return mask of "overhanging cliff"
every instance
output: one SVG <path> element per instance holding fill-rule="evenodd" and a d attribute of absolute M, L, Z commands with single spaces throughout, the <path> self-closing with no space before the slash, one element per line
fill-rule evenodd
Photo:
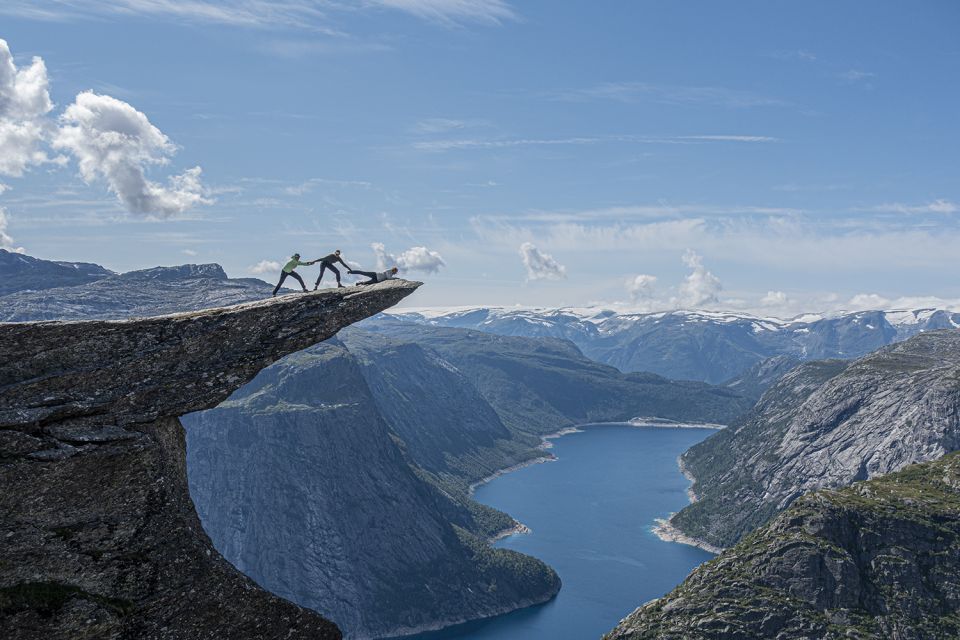
<path fill-rule="evenodd" d="M 187 490 L 183 431 L 178 416 L 215 406 L 273 361 L 330 337 L 342 328 L 394 305 L 417 288 L 420 283 L 393 281 L 369 287 L 329 290 L 195 312 L 134 320 L 0 324 L 0 541 L 0 636 L 24 638 L 68 637 L 205 638 L 339 638 L 336 626 L 318 615 L 264 592 L 220 557 L 202 529 Z"/>

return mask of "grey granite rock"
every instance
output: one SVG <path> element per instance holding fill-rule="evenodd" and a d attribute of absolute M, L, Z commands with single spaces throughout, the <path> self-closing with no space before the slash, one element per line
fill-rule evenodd
<path fill-rule="evenodd" d="M 346 325 L 384 310 L 415 290 L 419 283 L 395 281 L 362 289 L 351 288 L 285 297 L 229 307 L 137 320 L 0 324 L 0 502 L 0 636 L 14 638 L 340 638 L 337 627 L 317 614 L 269 594 L 228 564 L 214 549 L 199 522 L 187 489 L 183 430 L 177 417 L 191 411 L 213 407 L 274 360 L 330 337 Z"/>
<path fill-rule="evenodd" d="M 607 636 L 607 640 L 843 640 L 950 640 L 960 637 L 960 454 L 954 453 L 936 461 L 914 465 L 899 472 L 837 490 L 824 490 L 804 496 L 774 520 L 710 562 L 700 566 L 674 591 L 637 609 Z"/>
<path fill-rule="evenodd" d="M 840 487 L 897 470 L 912 463 L 933 460 L 960 448 L 960 330 L 940 330 L 920 334 L 852 362 L 822 361 L 803 364 L 791 371 L 764 395 L 747 419 L 691 448 L 682 457 L 683 468 L 696 479 L 693 490 L 698 500 L 671 518 L 672 524 L 687 534 L 717 546 L 728 546 L 809 491 L 826 487 Z"/>

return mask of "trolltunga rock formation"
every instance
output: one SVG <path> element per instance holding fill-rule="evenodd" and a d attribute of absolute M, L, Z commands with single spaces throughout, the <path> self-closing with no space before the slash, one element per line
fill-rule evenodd
<path fill-rule="evenodd" d="M 392 306 L 420 286 L 414 282 L 392 281 L 361 289 L 329 290 L 189 313 L 120 321 L 0 323 L 0 546 L 0 638 L 340 638 L 338 627 L 319 615 L 270 594 L 237 571 L 218 554 L 201 527 L 187 489 L 183 427 L 177 418 L 187 413 L 216 406 L 261 369 L 285 355 L 327 339 L 342 328 Z"/>

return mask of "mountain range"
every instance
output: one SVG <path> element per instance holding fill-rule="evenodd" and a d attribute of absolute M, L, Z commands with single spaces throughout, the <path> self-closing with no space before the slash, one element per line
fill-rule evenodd
<path fill-rule="evenodd" d="M 832 314 L 808 314 L 791 319 L 783 319 L 728 312 L 674 310 L 654 313 L 621 313 L 600 308 L 574 309 L 511 309 L 482 307 L 456 310 L 391 310 L 388 314 L 406 322 L 431 326 L 468 328 L 507 336 L 554 337 L 570 340 L 588 357 L 626 372 L 645 371 L 673 379 L 689 379 L 721 384 L 734 380 L 762 361 L 775 356 L 786 356 L 799 361 L 832 358 L 855 358 L 924 331 L 960 327 L 960 313 L 934 309 L 884 311 L 880 310 Z"/>

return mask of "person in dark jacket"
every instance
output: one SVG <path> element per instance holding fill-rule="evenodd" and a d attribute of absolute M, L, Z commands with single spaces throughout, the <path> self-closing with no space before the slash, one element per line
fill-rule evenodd
<path fill-rule="evenodd" d="M 349 270 L 348 273 L 356 275 L 361 275 L 369 278 L 369 280 L 355 283 L 358 285 L 364 285 L 373 284 L 395 278 L 398 271 L 398 267 L 393 267 L 387 270 L 379 272 L 372 272 L 356 270 Z"/>
<path fill-rule="evenodd" d="M 335 263 L 339 263 L 349 271 L 350 267 L 342 259 L 338 248 L 335 252 L 312 262 L 321 262 L 321 267 L 320 272 L 315 284 L 314 291 L 318 288 L 325 272 L 328 269 L 334 273 L 339 288 L 344 286 L 341 284 L 340 271 L 336 268 Z"/>
<path fill-rule="evenodd" d="M 275 296 L 283 283 L 288 276 L 293 278 L 299 282 L 305 293 L 308 290 L 302 278 L 293 270 L 299 266 L 306 266 L 314 264 L 314 262 L 300 262 L 300 253 L 295 253 L 287 263 L 282 268 L 280 279 L 275 288 L 272 295 Z"/>

